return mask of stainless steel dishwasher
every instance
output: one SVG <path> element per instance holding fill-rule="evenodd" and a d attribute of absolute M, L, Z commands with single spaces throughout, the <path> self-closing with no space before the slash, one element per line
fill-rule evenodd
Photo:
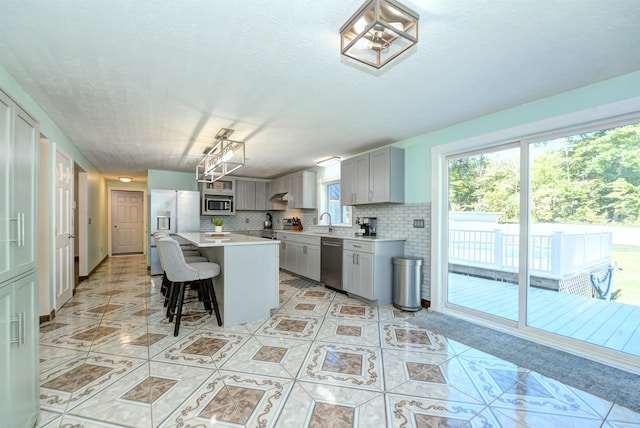
<path fill-rule="evenodd" d="M 321 242 L 321 277 L 320 282 L 331 288 L 338 290 L 343 290 L 342 283 L 342 260 L 343 240 L 338 238 L 326 237 L 322 237 Z"/>

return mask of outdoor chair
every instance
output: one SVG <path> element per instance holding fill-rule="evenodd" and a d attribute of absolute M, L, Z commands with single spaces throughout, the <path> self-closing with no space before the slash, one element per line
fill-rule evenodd
<path fill-rule="evenodd" d="M 594 293 L 594 297 L 602 300 L 615 301 L 621 294 L 622 290 L 618 289 L 612 292 L 612 288 L 614 275 L 614 271 L 618 271 L 623 270 L 615 263 L 609 266 L 605 269 L 590 273 L 590 279 L 593 286 Z"/>

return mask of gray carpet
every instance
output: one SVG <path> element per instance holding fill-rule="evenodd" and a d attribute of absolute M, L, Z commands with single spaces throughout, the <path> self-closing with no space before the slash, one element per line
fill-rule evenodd
<path fill-rule="evenodd" d="M 640 413 L 640 376 L 633 374 L 522 339 L 443 314 L 431 312 L 428 316 L 413 320 L 414 324 L 500 358 L 548 377 L 585 391 L 602 398 L 619 404 Z"/>

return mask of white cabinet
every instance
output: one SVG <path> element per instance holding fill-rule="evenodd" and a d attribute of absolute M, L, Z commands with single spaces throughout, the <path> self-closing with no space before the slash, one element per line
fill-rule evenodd
<path fill-rule="evenodd" d="M 343 243 L 343 289 L 351 295 L 359 296 L 378 305 L 390 304 L 392 300 L 392 258 L 404 256 L 404 241 L 400 240 L 390 241 L 375 241 L 351 240 L 345 239 Z"/>
<path fill-rule="evenodd" d="M 4 398 L 0 401 L 0 413 L 3 419 L 2 423 L 9 422 L 6 426 L 19 427 L 30 427 L 35 425 L 39 409 L 39 405 L 38 324 L 36 301 L 37 285 L 37 273 L 31 273 L 0 289 L 0 348 L 0 371 L 2 378 L 0 389 Z"/>
<path fill-rule="evenodd" d="M 321 260 L 320 255 L 320 237 L 315 236 L 301 235 L 295 233 L 277 232 L 277 238 L 281 241 L 280 248 L 280 268 L 284 269 L 316 281 L 320 281 L 320 264 Z"/>
<path fill-rule="evenodd" d="M 346 205 L 374 204 L 383 203 L 404 203 L 404 150 L 393 147 L 386 147 L 343 161 L 341 165 L 341 204 Z"/>
<path fill-rule="evenodd" d="M 0 413 L 2 426 L 21 427 L 33 426 L 36 422 L 39 408 L 38 324 L 37 299 L 36 229 L 37 195 L 36 174 L 39 134 L 37 122 L 12 101 L 8 95 L 0 90 L 0 380 Z"/>
<path fill-rule="evenodd" d="M 37 232 L 36 225 L 36 162 L 38 151 L 38 140 L 39 134 L 36 121 L 15 104 L 7 95 L 0 91 L 0 252 L 0 283 L 21 274 L 36 268 L 36 252 L 35 241 Z"/>

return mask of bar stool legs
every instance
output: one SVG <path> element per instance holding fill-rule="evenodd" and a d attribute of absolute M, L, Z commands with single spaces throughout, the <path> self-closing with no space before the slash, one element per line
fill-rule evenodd
<path fill-rule="evenodd" d="M 178 335 L 186 292 L 187 286 L 195 290 L 202 301 L 204 305 L 204 309 L 210 314 L 215 311 L 216 318 L 218 326 L 222 326 L 221 316 L 212 278 L 188 283 L 170 283 L 168 290 L 168 295 L 165 299 L 167 310 L 166 315 L 171 323 L 175 319 L 174 337 Z"/>

